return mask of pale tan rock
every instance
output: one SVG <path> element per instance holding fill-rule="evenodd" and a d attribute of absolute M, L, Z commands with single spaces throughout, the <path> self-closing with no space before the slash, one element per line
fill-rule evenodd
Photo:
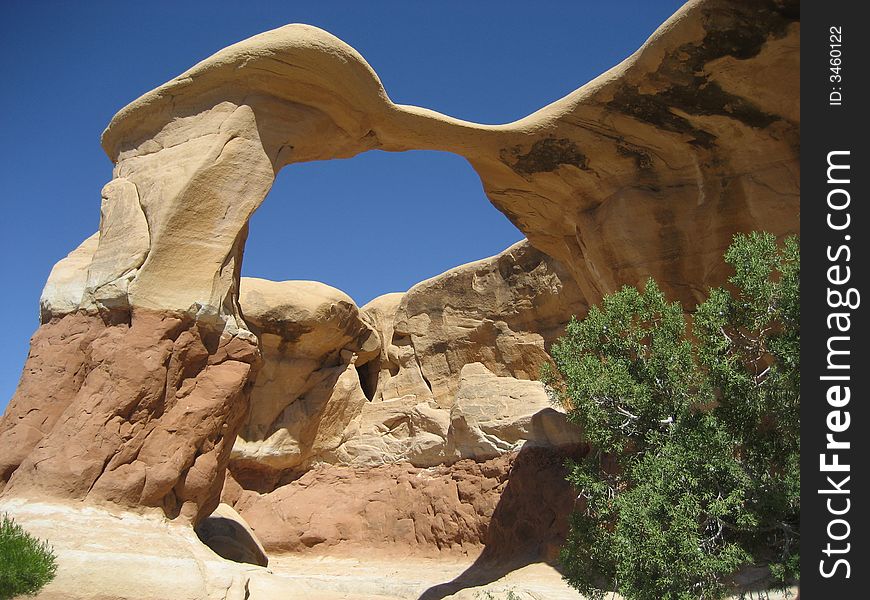
<path fill-rule="evenodd" d="M 314 458 L 321 454 L 334 450 L 345 441 L 347 428 L 350 422 L 358 416 L 367 401 L 359 385 L 359 379 L 353 363 L 345 367 L 341 366 L 317 370 L 318 382 L 300 397 L 296 398 L 281 413 L 271 425 L 273 432 L 263 439 L 246 437 L 250 424 L 241 433 L 233 448 L 232 461 L 243 467 L 263 467 L 275 470 L 304 470 Z M 254 394 L 254 404 L 259 398 Z"/>
<path fill-rule="evenodd" d="M 360 309 L 361 317 L 377 331 L 380 341 L 378 356 L 364 367 L 360 369 L 362 384 L 371 400 L 377 402 L 386 399 L 395 399 L 407 397 L 413 400 L 425 401 L 431 398 L 431 393 L 422 376 L 419 366 L 405 340 L 395 339 L 394 332 L 394 324 L 396 313 L 404 297 L 405 293 L 390 293 L 375 298 Z"/>
<path fill-rule="evenodd" d="M 335 454 L 323 457 L 330 462 L 368 465 L 404 461 L 421 467 L 478 455 L 467 443 L 459 454 L 453 434 L 448 432 L 450 413 L 460 389 L 461 370 L 470 363 L 485 361 L 487 368 L 522 386 L 516 378 L 537 379 L 540 367 L 549 361 L 545 346 L 561 332 L 571 315 L 586 310 L 578 289 L 563 267 L 522 241 L 497 256 L 461 266 L 412 287 L 406 294 L 391 294 L 379 297 L 361 309 L 362 317 L 376 329 L 382 342 L 379 356 L 359 368 L 363 386 L 368 388 L 372 403 L 364 405 L 359 419 L 346 434 L 347 440 Z M 503 443 L 494 455 L 491 447 L 480 455 L 489 458 L 501 452 L 511 451 L 521 438 L 516 436 L 510 443 Z M 517 418 L 529 418 L 520 405 L 526 400 L 518 398 L 514 410 Z M 529 387 L 539 393 L 544 394 L 539 383 Z M 544 413 L 537 421 L 550 422 Z M 492 373 L 488 381 L 499 382 Z"/>
<path fill-rule="evenodd" d="M 129 287 L 130 304 L 151 309 L 180 310 L 216 318 L 235 317 L 236 284 L 238 275 L 236 256 L 240 251 L 247 233 L 247 221 L 272 185 L 274 172 L 260 142 L 255 114 L 249 106 L 236 106 L 230 113 L 224 104 L 213 109 L 220 111 L 220 124 L 215 134 L 201 137 L 197 122 L 190 131 L 179 132 L 182 138 L 191 138 L 182 152 L 177 149 L 167 158 L 164 150 L 158 150 L 142 162 L 155 163 L 147 170 L 122 160 L 116 165 L 116 173 L 133 182 L 140 191 L 140 201 L 149 219 L 151 245 L 147 257 Z M 166 181 L 174 174 L 161 168 L 167 162 L 175 162 L 181 155 L 185 173 L 177 182 Z"/>
<path fill-rule="evenodd" d="M 575 446 L 583 442 L 580 429 L 568 421 L 564 413 L 552 405 L 541 383 L 537 381 L 525 381 L 507 377 L 498 377 L 480 363 L 471 363 L 462 367 L 459 391 L 451 412 L 450 436 L 459 457 L 479 460 L 493 458 L 501 454 L 518 450 L 528 444 L 535 446 Z"/>
<path fill-rule="evenodd" d="M 264 358 L 262 370 L 254 386 L 251 412 L 242 434 L 245 440 L 263 440 L 282 427 L 277 421 L 284 410 L 320 382 L 332 375 L 331 369 L 350 363 L 341 356 L 341 351 L 362 352 L 378 342 L 377 334 L 361 319 L 355 303 L 344 293 L 327 285 L 315 282 L 272 282 L 260 279 L 242 278 L 241 304 L 248 324 L 258 336 Z"/>
<path fill-rule="evenodd" d="M 11 516 L 32 535 L 49 542 L 57 556 L 59 566 L 56 577 L 36 596 L 40 600 L 82 600 L 95 598 L 117 600 L 244 600 L 250 580 L 256 573 L 266 571 L 261 567 L 237 564 L 220 558 L 199 541 L 190 527 L 170 522 L 156 515 L 142 515 L 121 511 L 56 503 L 12 501 L 0 504 L 0 509 Z"/>
<path fill-rule="evenodd" d="M 263 279 L 245 277 L 241 279 L 240 303 L 247 323 L 255 328 L 258 333 L 276 335 L 285 343 L 293 344 L 293 356 L 319 359 L 343 349 L 347 349 L 358 354 L 370 354 L 379 348 L 378 334 L 360 318 L 359 310 L 353 300 L 345 293 L 335 288 L 319 282 L 309 281 L 293 281 L 275 282 Z"/>
<path fill-rule="evenodd" d="M 395 333 L 395 320 L 406 294 L 400 293 L 391 293 L 376 298 L 361 308 L 361 315 L 378 333 L 381 343 L 377 357 L 360 369 L 362 383 L 368 388 L 368 395 L 374 402 L 403 399 L 412 406 L 433 399 L 431 388 L 423 376 L 420 364 L 410 339 L 405 335 Z"/>
<path fill-rule="evenodd" d="M 420 375 L 438 406 L 450 410 L 459 388 L 460 372 L 466 364 L 478 362 L 497 375 L 537 380 L 542 366 L 550 361 L 546 351 L 549 344 L 560 334 L 572 314 L 585 314 L 586 308 L 582 295 L 567 270 L 559 263 L 536 250 L 524 240 L 493 257 L 460 266 L 412 287 L 401 301 L 394 318 L 393 339 L 403 345 L 398 348 L 414 354 L 414 360 L 405 360 L 420 369 Z M 391 386 L 389 378 L 383 388 Z"/>
<path fill-rule="evenodd" d="M 254 278 L 242 278 L 240 303 L 246 322 L 259 339 L 264 361 L 253 387 L 251 410 L 233 450 L 233 461 L 274 469 L 303 469 L 318 455 L 334 450 L 345 441 L 345 429 L 358 415 L 367 400 L 361 387 L 356 365 L 379 353 L 379 335 L 362 317 L 353 300 L 341 291 L 321 283 L 306 281 L 273 282 Z"/>
<path fill-rule="evenodd" d="M 87 292 L 91 302 L 109 309 L 129 307 L 127 288 L 148 254 L 150 246 L 150 236 L 147 221 L 140 202 L 136 186 L 127 179 L 118 177 L 109 182 L 102 191 L 101 218 L 99 244 L 88 269 Z"/>
<path fill-rule="evenodd" d="M 47 323 L 54 317 L 59 317 L 76 311 L 83 303 L 83 296 L 87 285 L 88 271 L 99 243 L 99 231 L 89 237 L 65 257 L 55 264 L 51 271 L 40 297 L 40 323 Z"/>
<path fill-rule="evenodd" d="M 367 363 L 357 366 L 361 386 L 371 402 L 361 404 L 358 416 L 348 426 L 340 446 L 317 454 L 312 460 L 357 465 L 409 462 L 420 467 L 455 461 L 459 457 L 449 430 L 450 414 L 464 364 L 482 357 L 499 373 L 536 378 L 540 367 L 549 360 L 541 330 L 550 342 L 574 313 L 584 310 L 576 287 L 560 265 L 522 242 L 497 256 L 459 267 L 414 287 L 406 294 L 389 294 L 375 299 L 360 310 L 360 316 L 376 333 L 382 344 Z M 263 462 L 278 468 L 282 444 L 290 455 L 300 456 L 293 442 L 305 427 L 305 410 L 292 410 L 280 421 L 292 423 L 261 444 Z M 275 373 L 270 369 L 267 350 L 267 363 L 259 377 L 271 377 L 270 383 L 282 389 L 295 388 L 289 372 Z M 305 319 L 291 311 L 266 308 L 280 300 L 262 297 L 260 311 L 294 323 Z M 253 460 L 257 456 L 251 444 L 236 445 L 238 458 L 245 454 Z M 412 336 L 405 332 L 409 320 L 418 328 Z M 463 457 L 475 455 L 468 447 Z M 246 297 L 243 293 L 243 307 L 247 316 Z M 274 324 L 276 332 L 287 325 Z M 501 451 L 510 451 L 514 446 L 507 445 Z M 397 315 L 406 320 L 397 325 Z M 293 459 L 292 465 L 300 464 L 301 459 Z M 437 402 L 433 390 L 440 394 Z"/>
<path fill-rule="evenodd" d="M 467 158 L 481 177 L 487 197 L 525 233 L 532 245 L 565 264 L 589 304 L 624 284 L 637 285 L 651 275 L 673 296 L 691 304 L 727 276 L 720 257 L 735 232 L 766 228 L 779 236 L 798 230 L 799 81 L 799 24 L 794 3 L 732 3 L 721 0 L 697 0 L 687 3 L 630 58 L 569 95 L 516 122 L 503 125 L 482 125 L 454 119 L 423 108 L 392 104 L 373 70 L 357 52 L 326 32 L 307 25 L 289 25 L 234 44 L 131 103 L 116 115 L 103 135 L 103 147 L 116 164 L 114 177 L 135 185 L 150 234 L 149 251 L 128 285 L 128 302 L 152 309 L 191 312 L 239 326 L 235 302 L 238 259 L 251 213 L 261 203 L 280 167 L 295 162 L 347 157 L 374 148 L 392 151 L 431 149 L 454 152 Z M 129 266 L 140 263 L 141 245 L 118 248 L 110 263 Z"/>
<path fill-rule="evenodd" d="M 428 402 L 418 402 L 415 396 L 406 396 L 398 399 L 368 402 L 362 406 L 359 416 L 350 424 L 344 434 L 345 441 L 333 451 L 321 454 L 317 460 L 330 463 L 372 466 L 381 464 L 404 462 L 423 467 L 453 462 L 455 458 L 449 434 L 450 418 L 449 411 L 437 408 Z"/>

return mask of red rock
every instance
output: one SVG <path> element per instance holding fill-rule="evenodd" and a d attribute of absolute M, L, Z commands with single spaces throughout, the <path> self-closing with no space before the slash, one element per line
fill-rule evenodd
<path fill-rule="evenodd" d="M 484 560 L 553 559 L 567 532 L 567 520 L 577 495 L 564 478 L 566 453 L 552 449 L 532 448 L 479 463 L 467 459 L 450 465 L 423 469 L 402 463 L 368 468 L 319 465 L 296 480 L 264 493 L 244 489 L 228 475 L 222 500 L 234 507 L 251 527 L 268 552 L 308 552 L 341 554 L 365 551 L 392 554 L 483 553 Z M 586 451 L 581 446 L 574 453 Z"/>
<path fill-rule="evenodd" d="M 96 337 L 110 328 L 100 318 L 75 314 L 40 327 L 31 339 L 30 352 L 17 389 L 0 421 L 0 486 L 5 485 L 12 473 L 47 432 L 51 430 L 80 388 L 88 371 L 89 348 Z"/>
<path fill-rule="evenodd" d="M 191 320 L 137 309 L 130 323 L 106 324 L 99 318 L 74 314 L 43 325 L 34 337 L 22 383 L 0 425 L 0 447 L 16 449 L 3 455 L 4 495 L 39 496 L 114 503 L 127 508 L 161 508 L 170 519 L 178 516 L 197 521 L 216 508 L 231 447 L 248 407 L 249 381 L 260 357 L 255 345 L 241 339 L 224 340 L 210 353 L 201 326 Z"/>

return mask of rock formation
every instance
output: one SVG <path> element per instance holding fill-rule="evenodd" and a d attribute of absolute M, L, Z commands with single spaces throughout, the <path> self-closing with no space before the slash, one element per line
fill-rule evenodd
<path fill-rule="evenodd" d="M 220 504 L 214 512 L 198 524 L 195 531 L 200 540 L 221 557 L 240 563 L 245 563 L 262 566 L 268 566 L 268 559 L 265 550 L 248 524 L 232 507 L 226 504 Z"/>
<path fill-rule="evenodd" d="M 347 555 L 369 552 L 385 555 L 437 555 L 448 552 L 477 555 L 484 544 L 487 549 L 486 559 L 510 559 L 520 556 L 529 561 L 554 558 L 567 532 L 568 518 L 577 495 L 565 479 L 564 459 L 586 449 L 581 445 L 559 451 L 541 447 L 501 455 L 486 461 L 463 460 L 453 464 L 427 468 L 414 467 L 406 463 L 379 466 L 373 468 L 318 465 L 297 480 L 264 494 L 243 489 L 230 478 L 224 492 L 224 501 L 234 506 L 255 532 L 267 551 Z"/>
<path fill-rule="evenodd" d="M 338 290 L 316 282 L 273 282 L 255 279 L 242 279 L 241 301 L 246 321 L 258 337 L 264 361 L 252 392 L 254 401 L 233 453 L 239 463 L 255 463 L 274 469 L 303 468 L 313 455 L 336 448 L 341 442 L 344 428 L 359 412 L 366 399 L 360 387 L 355 363 L 377 353 L 380 343 L 377 332 L 361 319 L 358 309 L 352 299 Z"/>
<path fill-rule="evenodd" d="M 260 358 L 255 344 L 237 337 L 222 338 L 201 329 L 192 319 L 146 311 L 136 311 L 130 322 L 106 323 L 102 317 L 77 313 L 43 326 L 33 338 L 31 351 L 22 380 L 0 426 L 4 474 L 11 474 L 3 491 L 5 496 L 46 497 L 111 503 L 128 507 L 161 509 L 170 519 L 179 516 L 196 522 L 215 508 L 235 435 L 246 413 L 249 379 Z"/>
<path fill-rule="evenodd" d="M 376 299 L 359 311 L 351 299 L 334 288 L 312 282 L 291 281 L 279 283 L 242 278 L 240 300 L 241 314 L 258 337 L 264 360 L 253 387 L 250 412 L 232 452 L 230 470 L 238 481 L 261 492 L 293 479 L 316 463 L 371 466 L 405 461 L 419 468 L 451 463 L 462 458 L 484 459 L 519 450 L 526 443 L 556 447 L 579 444 L 581 435 L 550 402 L 537 377 L 541 366 L 549 361 L 545 348 L 573 315 L 586 309 L 570 275 L 559 263 L 522 242 L 491 258 L 464 265 L 417 285 L 405 294 L 392 294 Z"/>
<path fill-rule="evenodd" d="M 549 556 L 572 494 L 565 490 L 544 502 L 534 484 L 514 486 L 529 497 L 505 498 L 525 454 L 541 465 L 552 457 L 583 450 L 578 433 L 548 402 L 537 376 L 549 345 L 571 318 L 624 284 L 636 285 L 653 276 L 669 296 L 690 305 L 727 276 L 720 258 L 735 232 L 763 229 L 782 236 L 797 231 L 799 222 L 799 9 L 796 0 L 692 0 L 656 31 L 634 55 L 571 94 L 512 124 L 478 125 L 391 101 L 373 70 L 357 52 L 325 31 L 306 25 L 288 25 L 229 46 L 120 110 L 102 135 L 103 148 L 116 167 L 102 192 L 100 230 L 54 267 L 40 299 L 41 321 L 16 394 L 0 422 L 0 503 L 25 515 L 22 502 L 99 504 L 111 511 L 146 512 L 147 527 L 173 519 L 171 553 L 194 541 L 177 526 L 202 524 L 224 497 L 273 552 L 358 545 L 365 539 L 428 550 L 479 548 L 497 536 L 538 540 L 532 552 Z M 359 308 L 344 293 L 319 283 L 243 280 L 239 277 L 249 217 L 265 198 L 278 170 L 291 163 L 349 157 L 374 148 L 391 151 L 434 148 L 465 156 L 481 177 L 486 195 L 528 238 L 494 257 L 465 265 Z M 531 530 L 496 519 L 499 509 L 516 516 L 511 505 L 534 505 L 551 520 L 531 519 Z M 181 597 L 245 597 L 245 571 L 219 590 L 198 595 L 195 580 Z M 256 552 L 221 542 L 223 549 L 257 559 Z M 328 501 L 342 505 L 339 517 L 323 513 Z"/>

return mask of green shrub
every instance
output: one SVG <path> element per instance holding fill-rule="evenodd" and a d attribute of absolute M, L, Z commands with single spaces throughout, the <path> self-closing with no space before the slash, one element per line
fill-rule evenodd
<path fill-rule="evenodd" d="M 735 270 L 727 289 L 714 289 L 688 320 L 680 304 L 668 302 L 653 279 L 641 291 L 628 287 L 607 297 L 582 320 L 572 320 L 551 351 L 557 372 L 545 370 L 544 377 L 553 398 L 567 408 L 570 419 L 582 426 L 593 449 L 585 459 L 569 464 L 569 478 L 581 495 L 561 557 L 567 582 L 591 598 L 604 598 L 604 589 L 617 591 L 629 600 L 717 598 L 728 593 L 733 575 L 744 565 L 767 565 L 780 584 L 797 577 L 799 532 L 799 246 L 796 238 L 788 238 L 781 249 L 772 234 L 737 235 L 724 258 Z"/>
<path fill-rule="evenodd" d="M 5 600 L 24 595 L 34 595 L 55 577 L 57 568 L 55 555 L 47 542 L 42 542 L 31 536 L 4 513 L 0 522 L 0 600 Z"/>

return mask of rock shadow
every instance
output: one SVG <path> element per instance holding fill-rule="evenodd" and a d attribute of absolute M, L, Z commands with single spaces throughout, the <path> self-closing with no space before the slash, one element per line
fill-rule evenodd
<path fill-rule="evenodd" d="M 588 444 L 557 447 L 524 447 L 517 456 L 512 466 L 507 485 L 494 511 L 485 536 L 484 549 L 472 565 L 453 580 L 430 587 L 419 596 L 418 600 L 440 600 L 463 589 L 480 586 L 496 581 L 511 572 L 530 564 L 544 562 L 558 568 L 558 553 L 568 533 L 570 515 L 576 501 L 576 491 L 565 479 L 567 472 L 565 461 L 569 458 L 579 459 L 588 453 Z"/>
<path fill-rule="evenodd" d="M 268 558 L 260 543 L 256 539 L 251 531 L 240 522 L 241 518 L 229 508 L 230 514 L 212 514 L 196 526 L 194 530 L 198 538 L 217 555 L 225 559 L 240 563 L 246 563 L 264 567 L 268 566 Z"/>

